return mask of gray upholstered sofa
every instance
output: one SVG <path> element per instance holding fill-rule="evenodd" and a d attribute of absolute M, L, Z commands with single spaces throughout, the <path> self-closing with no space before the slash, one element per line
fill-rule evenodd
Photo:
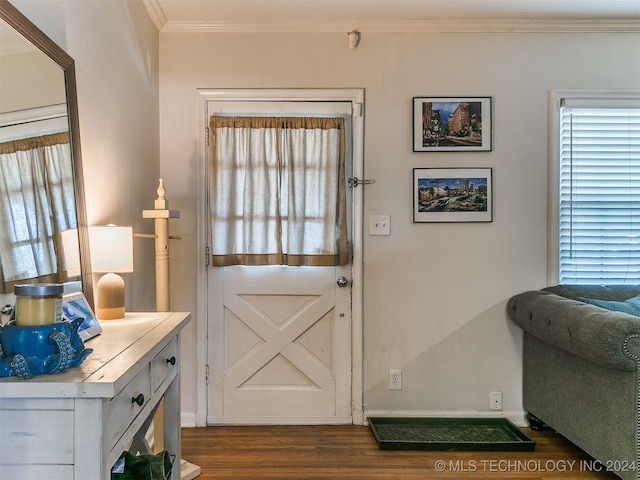
<path fill-rule="evenodd" d="M 525 292 L 510 299 L 507 308 L 510 318 L 523 329 L 523 405 L 533 428 L 540 428 L 544 422 L 597 460 L 595 466 L 611 470 L 624 479 L 640 480 L 640 318 L 630 314 L 611 310 L 577 300 L 583 298 L 621 302 L 640 295 L 640 286 L 556 286 L 541 290 Z M 615 307 L 621 304 L 614 303 L 606 307 Z"/>

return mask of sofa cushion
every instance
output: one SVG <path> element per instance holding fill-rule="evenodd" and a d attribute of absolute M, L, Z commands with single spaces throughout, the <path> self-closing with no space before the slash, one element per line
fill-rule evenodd
<path fill-rule="evenodd" d="M 636 316 L 640 316 L 640 295 L 623 301 L 614 301 L 579 297 L 578 300 L 587 303 L 598 306 L 605 309 L 616 312 L 621 312 Z"/>
<path fill-rule="evenodd" d="M 603 300 L 622 301 L 640 295 L 640 285 L 556 285 L 541 289 L 564 297 L 576 300 L 580 297 L 590 298 Z"/>

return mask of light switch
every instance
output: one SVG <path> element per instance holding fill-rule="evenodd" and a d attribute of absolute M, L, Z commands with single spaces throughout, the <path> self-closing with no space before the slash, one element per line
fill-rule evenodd
<path fill-rule="evenodd" d="M 390 215 L 370 215 L 370 235 L 390 235 Z"/>

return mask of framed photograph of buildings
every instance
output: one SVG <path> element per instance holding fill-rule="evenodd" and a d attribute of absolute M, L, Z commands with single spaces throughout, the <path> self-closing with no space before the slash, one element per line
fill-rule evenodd
<path fill-rule="evenodd" d="M 492 101 L 491 97 L 413 97 L 413 152 L 474 151 L 492 151 Z"/>
<path fill-rule="evenodd" d="M 429 222 L 492 222 L 492 168 L 413 168 L 413 195 L 414 223 Z"/>

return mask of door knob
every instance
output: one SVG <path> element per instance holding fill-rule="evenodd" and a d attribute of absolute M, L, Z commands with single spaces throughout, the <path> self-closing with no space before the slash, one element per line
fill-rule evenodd
<path fill-rule="evenodd" d="M 340 287 L 345 287 L 349 282 L 347 278 L 343 276 L 339 276 L 337 280 L 337 285 Z"/>

